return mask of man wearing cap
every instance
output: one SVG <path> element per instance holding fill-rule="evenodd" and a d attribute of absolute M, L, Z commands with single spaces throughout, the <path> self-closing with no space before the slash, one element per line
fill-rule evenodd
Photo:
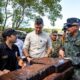
<path fill-rule="evenodd" d="M 62 30 L 65 32 L 67 31 L 67 23 L 64 23 Z"/>
<path fill-rule="evenodd" d="M 23 47 L 23 51 L 28 61 L 29 61 L 33 58 L 37 58 L 48 57 L 48 56 L 51 52 L 52 46 L 51 40 L 47 33 L 42 31 L 43 27 L 43 22 L 42 18 L 38 18 L 35 20 L 34 27 L 35 25 L 35 30 L 28 34 L 27 35 L 25 39 Z"/>
<path fill-rule="evenodd" d="M 58 39 L 58 33 L 55 29 L 54 32 L 53 30 L 50 36 L 52 41 L 52 54 L 51 52 L 50 57 L 55 58 L 59 56 L 58 54 L 60 46 L 61 46 L 61 43 Z"/>
<path fill-rule="evenodd" d="M 64 44 L 68 34 L 67 27 L 67 23 L 64 23 L 64 25 L 62 29 L 63 33 L 64 31 L 63 36 L 63 44 Z"/>
<path fill-rule="evenodd" d="M 22 67 L 24 66 L 24 62 L 21 60 L 19 56 L 20 56 L 18 48 L 14 43 L 16 42 L 16 31 L 12 29 L 8 28 L 10 29 L 7 29 L 3 31 L 2 36 L 4 41 L 1 45 L 0 43 L 0 75 L 4 74 L 10 71 L 14 71 L 14 70 L 18 69 L 18 64 L 21 68 Z"/>
<path fill-rule="evenodd" d="M 80 80 L 79 75 L 80 75 L 80 33 L 79 29 L 80 23 L 80 19 L 76 18 L 68 18 L 67 21 L 66 25 L 67 24 L 68 37 L 67 37 L 63 48 L 65 49 L 62 51 L 60 50 L 59 56 L 60 55 L 62 57 L 64 57 L 65 54 L 66 57 L 70 57 L 70 59 L 71 59 L 73 64 L 75 67 L 73 68 L 77 67 L 75 68 L 79 68 L 79 69 L 75 69 L 75 75 L 74 76 L 75 80 Z"/>

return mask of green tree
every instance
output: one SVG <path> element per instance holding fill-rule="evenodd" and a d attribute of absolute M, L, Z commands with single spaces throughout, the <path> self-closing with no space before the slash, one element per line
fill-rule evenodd
<path fill-rule="evenodd" d="M 60 4 L 59 4 L 61 0 L 2 0 L 4 3 L 4 26 L 3 24 L 4 28 L 6 25 L 6 21 L 7 23 L 8 18 L 12 17 L 12 27 L 15 28 L 16 27 L 17 28 L 21 26 L 21 25 L 27 21 L 30 22 L 28 21 L 33 20 L 37 17 L 35 16 L 41 16 L 39 17 L 46 16 L 50 19 L 52 25 L 54 25 L 54 21 L 55 22 L 57 18 L 61 18 L 62 16 L 60 13 L 61 9 L 62 9 Z M 7 9 L 8 4 L 9 5 L 13 6 L 12 7 L 12 13 L 8 11 L 10 10 Z"/>
<path fill-rule="evenodd" d="M 27 33 L 31 32 L 35 29 L 31 28 L 18 28 L 17 30 L 25 31 Z"/>
<path fill-rule="evenodd" d="M 8 9 L 7 6 L 10 5 L 10 4 L 12 0 L 1 0 L 0 2 L 2 6 L 1 7 L 2 15 L 1 15 L 3 19 L 3 26 L 2 24 L 3 28 L 4 31 L 4 29 L 6 26 L 6 25 L 8 18 L 9 18 L 13 15 L 12 14 Z"/>
<path fill-rule="evenodd" d="M 21 17 L 20 15 L 16 20 L 18 19 L 19 25 L 17 26 L 18 28 L 23 21 L 24 17 L 25 17 L 30 20 L 35 18 L 37 13 L 39 16 L 46 16 L 51 20 L 51 24 L 54 25 L 54 21 L 55 22 L 57 18 L 61 18 L 62 16 L 60 13 L 61 9 L 62 9 L 60 4 L 58 3 L 62 0 L 15 0 L 15 1 L 19 7 L 20 8 L 22 9 L 21 13 Z M 20 12 L 19 10 L 18 12 Z"/>
<path fill-rule="evenodd" d="M 2 28 L 3 18 L 2 8 L 3 6 L 3 1 L 1 0 L 0 3 L 0 30 L 2 30 L 3 26 Z"/>
<path fill-rule="evenodd" d="M 2 1 L 0 1 L 0 23 L 1 25 L 3 21 L 2 12 L 2 8 L 3 4 L 2 6 Z"/>
<path fill-rule="evenodd" d="M 0 24 L 2 24 L 3 20 L 3 16 L 1 10 L 0 11 Z"/>

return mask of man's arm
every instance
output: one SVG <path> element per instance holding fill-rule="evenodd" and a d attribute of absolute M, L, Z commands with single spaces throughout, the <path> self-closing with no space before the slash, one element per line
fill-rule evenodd
<path fill-rule="evenodd" d="M 32 58 L 31 58 L 29 54 L 30 42 L 30 34 L 26 36 L 23 47 L 23 53 L 28 61 L 29 62 L 30 62 Z"/>
<path fill-rule="evenodd" d="M 61 48 L 59 51 L 59 58 L 64 58 L 65 57 L 65 53 Z"/>
<path fill-rule="evenodd" d="M 20 56 L 19 48 L 16 46 L 15 45 L 16 49 L 16 54 L 15 52 L 18 63 L 18 65 L 22 68 L 23 68 L 27 65 L 26 64 L 22 59 Z"/>
<path fill-rule="evenodd" d="M 0 69 L 0 76 L 1 76 L 10 72 L 9 70 L 5 69 L 2 71 Z"/>
<path fill-rule="evenodd" d="M 23 51 L 23 53 L 28 61 L 30 64 L 30 62 L 32 59 L 29 54 L 27 49 L 24 48 Z"/>
<path fill-rule="evenodd" d="M 49 57 L 50 53 L 51 55 L 52 49 L 52 48 L 48 48 L 46 57 Z"/>
<path fill-rule="evenodd" d="M 46 57 L 47 57 L 51 54 L 52 50 L 52 43 L 50 37 L 48 37 L 47 46 L 47 53 Z"/>
<path fill-rule="evenodd" d="M 0 76 L 1 76 L 5 73 L 3 71 L 0 71 Z"/>
<path fill-rule="evenodd" d="M 23 68 L 27 65 L 26 64 L 19 56 L 15 56 L 17 57 L 18 65 L 22 68 Z"/>
<path fill-rule="evenodd" d="M 65 56 L 65 52 L 64 48 L 60 48 L 59 53 L 59 58 L 64 58 Z"/>
<path fill-rule="evenodd" d="M 23 49 L 23 53 L 27 59 L 28 56 L 29 58 L 30 56 L 28 50 L 25 48 Z"/>

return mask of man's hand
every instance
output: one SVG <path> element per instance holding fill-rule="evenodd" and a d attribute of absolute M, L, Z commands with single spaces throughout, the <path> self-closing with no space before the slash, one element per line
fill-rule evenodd
<path fill-rule="evenodd" d="M 33 58 L 27 57 L 28 63 L 30 63 Z"/>
<path fill-rule="evenodd" d="M 49 57 L 49 54 L 46 54 L 45 57 Z"/>
<path fill-rule="evenodd" d="M 0 71 L 0 76 L 1 76 L 5 73 L 3 71 Z"/>
<path fill-rule="evenodd" d="M 59 58 L 64 58 L 65 55 L 63 50 L 61 48 L 59 51 Z"/>
<path fill-rule="evenodd" d="M 11 72 L 10 71 L 10 70 L 5 69 L 3 70 L 4 74 Z"/>
<path fill-rule="evenodd" d="M 22 68 L 23 68 L 27 65 L 26 64 L 21 58 L 18 62 L 18 65 Z"/>
<path fill-rule="evenodd" d="M 0 76 L 1 76 L 10 72 L 10 70 L 5 69 L 2 71 L 0 71 Z"/>

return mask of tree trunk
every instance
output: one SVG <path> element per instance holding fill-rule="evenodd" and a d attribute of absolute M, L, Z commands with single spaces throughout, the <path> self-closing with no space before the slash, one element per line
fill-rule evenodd
<path fill-rule="evenodd" d="M 25 8 L 23 6 L 22 17 L 16 26 L 16 28 L 19 28 L 24 18 L 24 12 Z"/>
<path fill-rule="evenodd" d="M 5 18 L 3 26 L 3 30 L 4 30 L 6 25 L 7 19 L 7 10 L 8 0 L 7 1 L 5 5 Z"/>

